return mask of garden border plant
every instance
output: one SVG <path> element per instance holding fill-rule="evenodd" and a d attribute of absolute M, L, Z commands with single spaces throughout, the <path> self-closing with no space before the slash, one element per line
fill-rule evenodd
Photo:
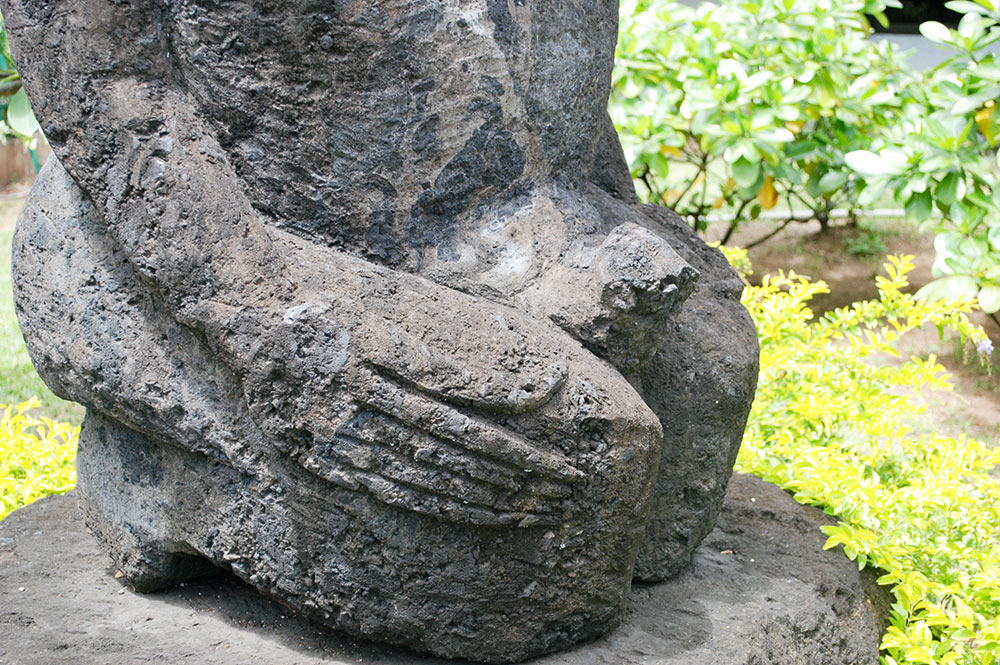
<path fill-rule="evenodd" d="M 896 346 L 902 335 L 926 324 L 953 331 L 985 360 L 993 348 L 983 330 L 968 320 L 974 301 L 933 302 L 905 293 L 912 256 L 889 257 L 885 276 L 876 277 L 879 299 L 859 302 L 815 319 L 807 304 L 814 295 L 828 291 L 826 285 L 791 273 L 765 277 L 761 285 L 746 288 L 742 299 L 756 322 L 761 346 L 761 370 L 757 394 L 736 467 L 792 491 L 799 502 L 820 506 L 840 519 L 837 526 L 824 527 L 828 548 L 842 545 L 846 555 L 863 567 L 871 566 L 881 570 L 880 584 L 891 585 L 894 597 L 888 630 L 882 641 L 883 665 L 958 663 L 992 665 L 1000 648 L 1000 483 L 994 473 L 1000 462 L 1000 450 L 964 436 L 912 436 L 907 420 L 924 411 L 923 390 L 951 388 L 935 357 L 911 358 L 898 364 L 871 362 L 878 353 L 898 357 Z M 725 250 L 737 267 L 749 268 L 744 250 Z"/>
<path fill-rule="evenodd" d="M 74 488 L 76 479 L 75 459 L 79 427 L 32 415 L 28 411 L 39 406 L 37 398 L 17 405 L 0 405 L 3 414 L 0 418 L 0 520 L 13 511 L 48 495 L 64 493 Z"/>

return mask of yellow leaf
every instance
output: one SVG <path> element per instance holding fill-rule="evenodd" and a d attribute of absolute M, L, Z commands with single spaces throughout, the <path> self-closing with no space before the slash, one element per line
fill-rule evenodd
<path fill-rule="evenodd" d="M 993 118 L 997 109 L 996 105 L 990 100 L 981 110 L 976 113 L 975 117 L 976 125 L 980 132 L 987 140 L 991 146 L 995 145 L 997 141 L 997 135 L 994 130 Z"/>
<path fill-rule="evenodd" d="M 682 151 L 678 148 L 671 146 L 665 146 L 665 145 L 660 148 L 659 152 L 664 156 L 668 156 L 669 155 L 677 157 L 683 157 Z"/>
<path fill-rule="evenodd" d="M 773 176 L 767 176 L 761 189 L 758 193 L 758 200 L 763 209 L 772 209 L 778 203 L 778 194 L 774 184 Z"/>
<path fill-rule="evenodd" d="M 804 121 L 799 120 L 797 121 L 789 121 L 785 123 L 785 127 L 790 131 L 796 134 L 801 131 L 805 124 Z"/>

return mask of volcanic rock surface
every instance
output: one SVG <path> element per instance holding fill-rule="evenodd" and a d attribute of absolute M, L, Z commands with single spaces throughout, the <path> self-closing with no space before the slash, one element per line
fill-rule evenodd
<path fill-rule="evenodd" d="M 616 33 L 617 1 L 418 0 L 249 2 L 66 0 L 4 0 L 1 4 L 24 83 L 55 154 L 39 177 L 16 230 L 14 275 L 20 323 L 38 372 L 57 393 L 88 407 L 80 442 L 79 487 L 89 524 L 129 586 L 154 591 L 221 567 L 292 608 L 346 632 L 444 656 L 496 662 L 521 660 L 603 635 L 624 619 L 631 579 L 659 580 L 679 572 L 716 521 L 756 384 L 757 346 L 753 325 L 739 301 L 742 284 L 721 257 L 667 211 L 638 205 L 606 108 Z"/>

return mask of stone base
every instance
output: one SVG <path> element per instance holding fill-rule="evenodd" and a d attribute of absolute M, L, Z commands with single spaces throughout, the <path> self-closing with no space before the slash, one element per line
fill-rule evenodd
<path fill-rule="evenodd" d="M 888 601 L 887 593 L 837 551 L 823 551 L 819 526 L 831 520 L 820 511 L 798 505 L 783 491 L 749 476 L 734 476 L 717 528 L 702 543 L 690 568 L 666 584 L 633 586 L 632 607 L 623 626 L 600 640 L 534 661 L 537 665 L 561 665 L 654 663 L 658 665 L 874 665 Z M 409 651 L 355 640 L 302 619 L 227 574 L 144 596 L 124 589 L 108 567 L 108 559 L 83 525 L 74 495 L 47 498 L 6 518 L 0 526 L 0 665 L 117 665 L 154 663 L 304 665 L 316 663 L 441 664 L 452 662 L 424 657 Z"/>

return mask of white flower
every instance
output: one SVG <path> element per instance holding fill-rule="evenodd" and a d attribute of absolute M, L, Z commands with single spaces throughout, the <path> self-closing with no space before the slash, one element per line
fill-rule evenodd
<path fill-rule="evenodd" d="M 741 64 L 734 59 L 727 58 L 721 60 L 718 67 L 717 72 L 720 77 L 736 76 L 740 81 L 746 80 L 746 73 Z"/>

